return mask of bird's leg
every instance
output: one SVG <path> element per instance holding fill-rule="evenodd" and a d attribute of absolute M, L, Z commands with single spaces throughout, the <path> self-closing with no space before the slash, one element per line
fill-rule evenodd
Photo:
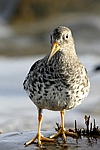
<path fill-rule="evenodd" d="M 41 149 L 42 145 L 41 147 L 41 141 L 55 142 L 54 141 L 56 140 L 48 138 L 47 138 L 42 135 L 40 131 L 41 131 L 42 115 L 42 111 L 40 108 L 38 111 L 38 132 L 35 137 L 26 143 L 25 142 L 25 146 L 27 146 L 33 143 L 35 143 L 33 142 L 37 139 L 38 140 L 38 144 Z"/>
<path fill-rule="evenodd" d="M 61 127 L 56 134 L 50 136 L 50 138 L 55 138 L 61 135 L 63 136 L 64 141 L 66 141 L 65 131 L 64 124 L 64 118 L 65 110 L 61 110 L 63 111 L 60 111 L 61 117 L 61 125 L 62 123 Z"/>
<path fill-rule="evenodd" d="M 55 138 L 61 135 L 62 135 L 64 142 L 66 141 L 66 136 L 77 137 L 77 133 L 70 132 L 65 129 L 64 126 L 64 118 L 65 110 L 61 110 L 63 111 L 60 111 L 61 117 L 61 127 L 56 134 L 50 136 L 50 138 Z"/>
<path fill-rule="evenodd" d="M 61 110 L 63 111 L 60 111 L 61 115 L 61 122 L 62 126 L 61 127 L 61 131 L 60 131 L 63 137 L 65 143 L 66 139 L 65 132 L 64 124 L 64 120 L 65 110 Z"/>

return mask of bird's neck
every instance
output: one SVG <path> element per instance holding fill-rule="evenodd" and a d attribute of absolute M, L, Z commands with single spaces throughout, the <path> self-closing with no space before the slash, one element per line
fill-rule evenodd
<path fill-rule="evenodd" d="M 67 58 L 71 59 L 72 58 L 77 60 L 78 59 L 75 49 L 74 44 L 68 44 L 70 45 L 66 46 L 66 48 L 61 47 L 60 53 L 61 51 L 61 56 L 63 59 L 67 59 Z"/>
<path fill-rule="evenodd" d="M 70 45 L 72 46 L 66 47 L 66 49 L 62 47 L 61 48 L 58 52 L 57 51 L 51 59 L 50 59 L 49 63 L 50 67 L 52 64 L 57 64 L 54 66 L 58 67 L 56 66 L 63 66 L 63 65 L 71 63 L 71 65 L 74 61 L 72 60 L 79 61 L 77 56 L 76 53 L 74 46 L 75 45 Z M 45 58 L 47 58 L 45 60 L 47 65 L 47 61 L 49 56 L 48 54 Z"/>

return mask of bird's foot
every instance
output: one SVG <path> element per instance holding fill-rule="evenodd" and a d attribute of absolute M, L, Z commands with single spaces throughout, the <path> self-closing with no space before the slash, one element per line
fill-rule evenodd
<path fill-rule="evenodd" d="M 63 141 L 66 142 L 66 137 L 69 136 L 74 138 L 78 138 L 78 134 L 74 132 L 74 130 L 70 130 L 70 131 L 69 130 L 67 130 L 64 128 L 61 127 L 59 124 L 56 125 L 58 126 L 58 129 L 56 129 L 57 130 L 57 133 L 53 135 L 50 136 L 49 138 L 53 139 L 53 138 L 56 138 L 60 136 L 62 136 L 63 137 Z M 71 132 L 70 132 L 71 131 Z"/>
<path fill-rule="evenodd" d="M 38 134 L 37 132 L 37 134 L 34 138 L 29 141 L 25 143 L 25 146 L 27 146 L 31 144 L 33 144 L 36 139 L 38 140 L 38 144 L 41 149 L 42 147 L 41 141 L 51 142 L 55 142 L 55 139 L 53 139 L 45 137 L 41 134 Z"/>

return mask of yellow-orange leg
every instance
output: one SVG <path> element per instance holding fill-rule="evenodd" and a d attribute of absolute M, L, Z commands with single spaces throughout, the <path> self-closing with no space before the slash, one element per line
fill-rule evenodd
<path fill-rule="evenodd" d="M 25 142 L 25 146 L 27 146 L 33 143 L 35 143 L 33 142 L 37 139 L 38 140 L 38 144 L 40 148 L 42 148 L 41 141 L 55 142 L 54 141 L 56 140 L 48 138 L 47 138 L 42 135 L 40 131 L 41 131 L 42 115 L 42 111 L 43 110 L 39 109 L 38 118 L 38 132 L 35 137 L 26 143 Z"/>
<path fill-rule="evenodd" d="M 66 136 L 77 137 L 78 136 L 77 133 L 70 132 L 65 129 L 64 126 L 64 118 L 65 110 L 61 110 L 63 111 L 60 111 L 61 117 L 61 127 L 56 134 L 50 136 L 51 140 L 53 138 L 59 137 L 58 136 L 62 135 L 64 142 L 66 141 Z"/>

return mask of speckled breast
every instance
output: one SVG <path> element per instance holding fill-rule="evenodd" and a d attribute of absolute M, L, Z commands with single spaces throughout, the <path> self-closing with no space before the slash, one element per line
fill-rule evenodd
<path fill-rule="evenodd" d="M 64 76 L 61 74 L 56 72 L 55 74 L 53 70 L 51 71 L 53 74 L 46 73 L 46 74 L 42 72 L 46 72 L 50 70 L 50 67 L 49 70 L 48 70 L 43 69 L 41 74 L 41 70 L 37 75 L 33 82 L 27 87 L 29 87 L 27 91 L 30 98 L 34 103 L 36 106 L 42 109 L 47 109 L 51 110 L 58 111 L 65 109 L 70 109 L 80 104 L 83 99 L 88 95 L 89 91 L 89 82 L 84 67 L 82 72 L 79 76 L 78 72 L 74 77 L 72 74 L 72 77 L 68 78 L 68 74 L 64 75 Z"/>

